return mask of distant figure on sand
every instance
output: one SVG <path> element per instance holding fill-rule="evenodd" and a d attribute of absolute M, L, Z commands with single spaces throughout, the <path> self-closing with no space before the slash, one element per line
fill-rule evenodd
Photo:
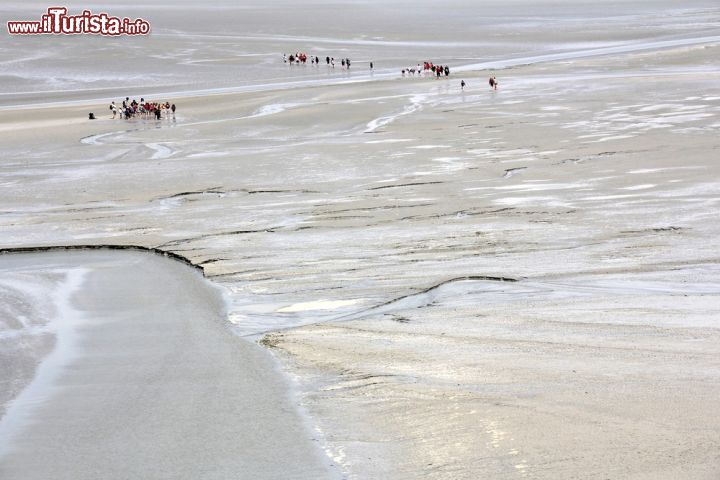
<path fill-rule="evenodd" d="M 461 80 L 461 90 L 465 90 L 464 89 L 466 85 L 465 81 L 463 80 Z"/>
<path fill-rule="evenodd" d="M 369 64 L 371 71 L 373 68 L 373 63 L 372 60 Z"/>
<path fill-rule="evenodd" d="M 493 76 L 489 78 L 489 84 L 492 89 L 497 90 L 498 83 L 495 76 Z"/>

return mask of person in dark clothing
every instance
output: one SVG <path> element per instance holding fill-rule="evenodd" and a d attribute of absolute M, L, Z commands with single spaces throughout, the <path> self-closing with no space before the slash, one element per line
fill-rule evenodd
<path fill-rule="evenodd" d="M 329 65 L 330 65 L 330 57 L 328 56 L 326 56 L 326 64 Z"/>
<path fill-rule="evenodd" d="M 373 62 L 371 61 L 369 65 L 371 70 L 373 69 Z"/>
<path fill-rule="evenodd" d="M 161 112 L 160 108 L 156 108 L 155 111 L 156 119 L 159 120 L 161 119 Z"/>
<path fill-rule="evenodd" d="M 461 80 L 461 90 L 465 90 L 464 89 L 466 85 L 466 82 L 463 80 Z"/>
<path fill-rule="evenodd" d="M 171 106 L 171 110 L 173 114 L 174 115 L 176 111 L 176 105 L 173 103 Z"/>

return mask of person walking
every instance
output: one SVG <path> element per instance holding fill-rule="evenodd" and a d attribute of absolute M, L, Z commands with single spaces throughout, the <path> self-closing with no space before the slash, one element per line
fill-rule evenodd
<path fill-rule="evenodd" d="M 461 86 L 461 90 L 463 90 L 463 92 L 466 85 L 466 82 L 463 80 L 462 79 L 460 84 Z"/>

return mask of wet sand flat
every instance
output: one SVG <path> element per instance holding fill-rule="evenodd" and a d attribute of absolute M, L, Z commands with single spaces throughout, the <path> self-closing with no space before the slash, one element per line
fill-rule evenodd
<path fill-rule="evenodd" d="M 341 1 L 315 11 L 318 22 L 261 21 L 257 10 L 241 31 L 219 39 L 208 28 L 193 32 L 196 51 L 169 48 L 189 30 L 181 13 L 176 32 L 160 32 L 147 48 L 168 50 L 165 72 L 189 71 L 208 80 L 179 85 L 153 76 L 146 91 L 182 92 L 168 98 L 180 105 L 176 117 L 154 122 L 109 120 L 105 95 L 88 89 L 76 94 L 59 84 L 49 94 L 15 93 L 4 97 L 0 126 L 5 156 L 0 164 L 2 246 L 77 244 L 138 244 L 182 254 L 230 292 L 229 323 L 235 333 L 265 345 L 294 380 L 322 447 L 347 478 L 588 478 L 716 478 L 720 468 L 716 403 L 720 388 L 718 357 L 718 168 L 720 105 L 717 5 L 701 2 L 619 2 L 612 8 L 578 1 L 572 8 L 540 2 L 508 2 L 432 15 L 436 29 L 406 21 L 402 4 L 370 5 L 384 16 L 375 23 L 367 9 L 341 24 L 325 15 L 348 7 Z M 295 49 L 356 58 L 360 73 L 283 66 L 281 54 Z M 398 73 L 428 56 L 461 72 L 439 80 Z M 133 96 L 146 94 L 129 83 L 116 87 L 101 79 L 94 85 Z M 262 52 L 253 34 L 274 58 L 236 57 L 231 53 Z M 240 61 L 257 66 L 250 77 L 232 73 Z M 35 59 L 20 69 L 33 85 Z M 422 2 L 413 21 L 433 10 L 433 2 Z M 490 91 L 486 79 L 496 74 L 501 88 Z M 98 122 L 84 121 L 89 110 L 103 112 Z M 478 38 L 479 20 L 490 27 Z M 365 70 L 372 57 L 376 73 Z"/>
<path fill-rule="evenodd" d="M 219 292 L 187 266 L 151 254 L 114 252 L 71 252 L 7 255 L 0 259 L 3 271 L 10 273 L 52 271 L 77 277 L 66 303 L 58 311 L 55 348 L 48 356 L 39 356 L 40 364 L 35 377 L 5 413 L 0 424 L 1 436 L 0 474 L 3 479 L 184 478 L 335 478 L 300 417 L 295 413 L 287 387 L 270 358 L 255 345 L 233 336 L 224 325 L 224 304 Z"/>

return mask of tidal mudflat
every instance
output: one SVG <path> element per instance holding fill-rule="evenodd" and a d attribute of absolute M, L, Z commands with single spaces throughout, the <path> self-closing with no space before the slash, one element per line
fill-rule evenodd
<path fill-rule="evenodd" d="M 205 23 L 194 22 L 199 9 L 183 2 L 170 14 L 160 2 L 132 9 L 153 21 L 153 35 L 145 39 L 107 41 L 99 51 L 89 38 L 53 46 L 45 39 L 16 39 L 0 52 L 0 61 L 13 68 L 0 102 L 1 247 L 96 244 L 141 245 L 184 256 L 229 295 L 225 328 L 268 349 L 291 380 L 317 445 L 346 478 L 687 478 L 714 479 L 720 474 L 720 422 L 714 412 L 720 393 L 720 279 L 717 255 L 720 140 L 720 11 L 714 2 L 572 2 L 572 6 L 515 0 L 479 6 L 460 2 L 366 2 L 362 5 L 334 2 L 305 8 L 306 21 L 282 3 L 220 5 L 203 12 Z M 157 121 L 109 119 L 107 103 L 127 96 L 168 98 L 179 106 L 176 117 Z M 353 58 L 352 70 L 283 65 L 282 54 L 296 51 Z M 451 66 L 448 79 L 401 75 L 400 70 L 427 59 Z M 104 63 L 117 51 L 149 75 L 124 77 Z M 39 46 L 65 56 L 90 46 L 91 57 L 55 64 L 32 55 Z M 488 88 L 488 75 L 497 75 L 499 90 Z M 102 113 L 95 123 L 85 119 L 92 110 Z"/>
<path fill-rule="evenodd" d="M 3 332 L 0 338 L 1 371 L 4 401 L 0 423 L 0 475 L 4 479 L 189 478 L 342 478 L 312 440 L 309 423 L 298 412 L 287 385 L 268 354 L 250 342 L 241 341 L 225 327 L 226 303 L 221 290 L 203 279 L 200 273 L 182 264 L 150 253 L 102 250 L 1 255 L 0 260 Z"/>

